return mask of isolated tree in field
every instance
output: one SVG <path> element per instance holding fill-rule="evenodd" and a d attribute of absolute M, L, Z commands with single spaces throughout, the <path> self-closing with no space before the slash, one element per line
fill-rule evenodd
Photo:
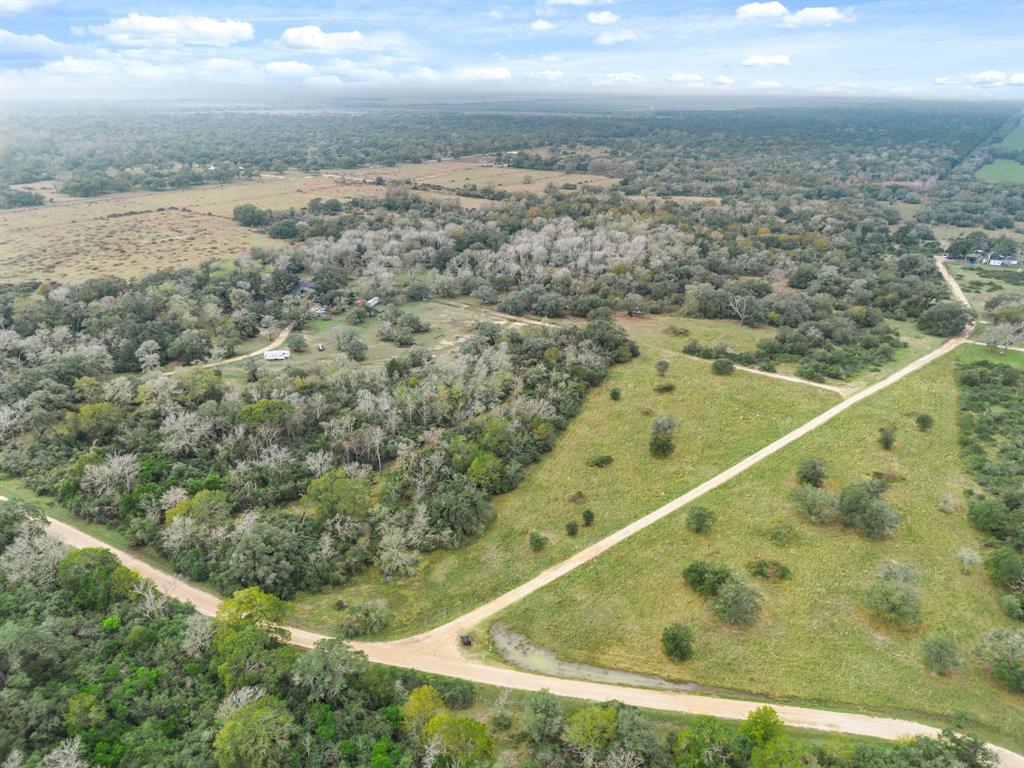
<path fill-rule="evenodd" d="M 705 533 L 709 532 L 717 519 L 717 515 L 710 509 L 704 506 L 695 506 L 688 509 L 686 515 L 686 525 L 689 530 L 696 533 Z"/>
<path fill-rule="evenodd" d="M 879 577 L 870 588 L 866 597 L 866 604 L 871 613 L 884 621 L 901 626 L 916 624 L 921 618 L 922 613 L 920 597 L 914 588 L 908 583 Z"/>
<path fill-rule="evenodd" d="M 571 537 L 575 537 L 578 533 L 579 527 L 578 523 L 574 520 L 567 522 L 565 526 L 567 535 Z"/>
<path fill-rule="evenodd" d="M 932 416 L 926 413 L 916 415 L 915 422 L 919 430 L 923 432 L 926 432 L 930 430 L 934 424 L 934 420 Z"/>
<path fill-rule="evenodd" d="M 969 574 L 974 567 L 982 563 L 982 557 L 977 551 L 969 548 L 962 548 L 957 551 L 957 558 L 961 565 L 962 573 Z"/>
<path fill-rule="evenodd" d="M 655 367 L 656 371 L 659 376 L 664 376 L 669 369 L 669 363 L 664 360 L 660 360 L 656 362 Z"/>
<path fill-rule="evenodd" d="M 896 441 L 896 432 L 895 427 L 890 426 L 880 427 L 878 442 L 884 450 L 892 450 Z"/>
<path fill-rule="evenodd" d="M 1024 629 L 1016 629 L 998 628 L 985 633 L 973 652 L 988 669 L 993 677 L 1012 691 L 1024 694 Z"/>
<path fill-rule="evenodd" d="M 594 513 L 590 508 L 583 510 L 582 517 L 584 526 L 588 527 L 592 525 L 594 521 L 595 517 Z"/>
<path fill-rule="evenodd" d="M 797 480 L 801 483 L 819 488 L 823 485 L 827 477 L 827 469 L 825 461 L 819 458 L 809 458 L 802 461 L 797 471 Z"/>
<path fill-rule="evenodd" d="M 939 337 L 950 337 L 958 335 L 964 328 L 969 318 L 968 310 L 957 302 L 947 302 L 936 304 L 922 312 L 917 321 L 917 326 L 922 332 Z"/>
<path fill-rule="evenodd" d="M 714 360 L 711 367 L 712 373 L 719 375 L 729 375 L 733 373 L 735 368 L 733 361 L 727 358 L 719 358 Z"/>
<path fill-rule="evenodd" d="M 684 661 L 692 657 L 693 631 L 683 623 L 674 623 L 664 629 L 662 635 L 662 648 L 667 657 L 676 661 Z"/>
<path fill-rule="evenodd" d="M 759 615 L 761 606 L 761 598 L 758 592 L 740 580 L 734 577 L 730 577 L 723 582 L 710 602 L 711 609 L 720 620 L 731 625 L 741 626 L 753 623 Z"/>
<path fill-rule="evenodd" d="M 675 447 L 672 439 L 672 435 L 678 426 L 678 422 L 671 416 L 663 414 L 655 417 L 652 426 L 652 434 L 649 446 L 651 455 L 657 458 L 662 458 L 671 454 Z"/>
<path fill-rule="evenodd" d="M 990 349 L 997 350 L 1003 355 L 1011 347 L 1024 344 L 1024 322 L 1009 322 L 1005 323 L 998 323 L 987 326 L 983 338 Z"/>
<path fill-rule="evenodd" d="M 922 647 L 922 655 L 926 666 L 933 672 L 940 675 L 946 675 L 962 666 L 963 655 L 953 638 L 945 634 L 939 633 L 934 633 L 925 640 Z"/>

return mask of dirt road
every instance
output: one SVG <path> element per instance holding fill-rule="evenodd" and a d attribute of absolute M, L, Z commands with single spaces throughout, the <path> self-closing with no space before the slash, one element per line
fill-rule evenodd
<path fill-rule="evenodd" d="M 292 323 L 285 327 L 273 341 L 263 347 L 248 353 L 236 356 L 217 362 L 204 363 L 194 366 L 185 366 L 173 369 L 167 372 L 169 376 L 193 368 L 211 368 L 238 362 L 248 358 L 261 356 L 265 352 L 274 350 L 283 345 L 293 328 Z"/>

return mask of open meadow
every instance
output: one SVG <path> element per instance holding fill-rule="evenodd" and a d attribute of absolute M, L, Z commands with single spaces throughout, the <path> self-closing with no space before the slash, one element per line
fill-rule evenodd
<path fill-rule="evenodd" d="M 999 609 L 998 594 L 979 567 L 965 574 L 956 554 L 960 548 L 982 549 L 980 537 L 968 524 L 962 508 L 951 513 L 940 511 L 940 498 L 974 487 L 958 455 L 956 360 L 995 359 L 1024 363 L 1023 355 L 996 356 L 981 347 L 966 346 L 853 408 L 699 500 L 719 517 L 709 533 L 700 535 L 687 529 L 685 509 L 654 525 L 512 607 L 494 621 L 568 660 L 744 691 L 777 699 L 792 699 L 844 709 L 907 714 L 936 723 L 958 723 L 1020 748 L 1024 731 L 1024 713 L 1013 695 L 998 685 L 968 656 L 964 669 L 945 678 L 933 674 L 921 663 L 921 643 L 933 631 L 948 633 L 967 652 L 988 628 L 1012 625 Z M 849 529 L 811 524 L 795 510 L 789 497 L 798 463 L 812 457 L 827 460 L 827 488 L 835 490 L 881 472 L 893 481 L 886 498 L 904 517 L 894 536 L 881 542 L 866 539 Z M 749 628 L 732 628 L 716 620 L 705 602 L 681 578 L 683 567 L 697 558 L 724 564 L 763 593 L 761 617 Z M 915 569 L 924 611 L 920 626 L 902 631 L 876 621 L 865 611 L 865 593 L 883 563 L 902 563 Z M 685 663 L 672 662 L 661 652 L 661 630 L 674 621 L 687 623 L 695 633 L 695 655 Z M 748 575 L 747 563 L 762 558 L 780 561 L 792 570 L 791 580 L 770 583 Z M 878 429 L 895 424 L 897 437 L 892 452 L 878 446 Z M 923 411 L 934 417 L 934 427 L 925 433 L 915 428 L 914 417 Z"/>
<path fill-rule="evenodd" d="M 978 169 L 976 175 L 980 180 L 990 183 L 1024 184 L 1024 165 L 1014 160 L 999 158 Z"/>
<path fill-rule="evenodd" d="M 991 319 L 990 315 L 984 308 L 986 300 L 996 293 L 1010 293 L 1024 297 L 1024 280 L 1020 280 L 1022 274 L 1005 267 L 991 267 L 983 265 L 968 265 L 962 262 L 946 261 L 947 267 L 962 289 L 979 318 L 986 320 Z"/>
<path fill-rule="evenodd" d="M 613 367 L 604 384 L 590 393 L 581 413 L 572 421 L 551 452 L 526 471 L 525 479 L 515 491 L 493 498 L 496 518 L 484 534 L 457 550 L 425 554 L 412 578 L 388 583 L 373 569 L 341 589 L 301 595 L 291 602 L 289 621 L 309 629 L 335 630 L 340 617 L 335 605 L 340 597 L 350 603 L 381 597 L 387 599 L 394 615 L 386 636 L 398 637 L 438 625 L 519 584 L 549 566 L 618 529 L 705 480 L 836 403 L 839 396 L 820 389 L 739 372 L 729 376 L 714 376 L 707 362 L 672 355 L 683 343 L 681 337 L 650 329 L 673 324 L 670 318 L 625 325 L 640 340 L 641 356 L 631 362 Z M 654 460 L 647 449 L 654 415 L 669 414 L 678 421 L 675 452 L 669 458 Z M 532 552 L 528 540 L 534 530 L 550 541 L 540 552 Z M 671 363 L 665 377 L 657 375 L 653 365 L 662 358 Z M 610 455 L 612 463 L 602 468 L 590 465 L 594 457 Z M 577 536 L 567 536 L 565 524 L 575 519 L 580 525 Z M 587 508 L 595 514 L 593 526 L 583 526 L 581 514 Z M 653 390 L 658 384 L 673 384 L 673 392 L 658 393 Z M 617 402 L 609 395 L 614 388 L 622 392 Z"/>

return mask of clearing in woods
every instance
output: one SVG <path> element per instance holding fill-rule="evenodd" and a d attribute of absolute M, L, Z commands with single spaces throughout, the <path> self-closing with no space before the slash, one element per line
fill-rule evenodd
<path fill-rule="evenodd" d="M 557 654 L 561 659 L 746 691 L 779 700 L 797 699 L 837 708 L 910 713 L 944 725 L 959 722 L 1019 749 L 1024 728 L 1024 713 L 1014 695 L 995 683 L 968 654 L 964 669 L 945 678 L 930 673 L 921 662 L 921 642 L 933 631 L 949 633 L 966 652 L 988 628 L 1012 625 L 999 608 L 998 594 L 980 567 L 965 575 L 955 552 L 964 547 L 982 550 L 980 535 L 969 526 L 963 511 L 941 512 L 939 499 L 948 492 L 963 500 L 963 489 L 975 487 L 962 467 L 958 443 L 955 362 L 983 358 L 1023 364 L 1024 355 L 995 356 L 982 348 L 967 345 L 851 409 L 700 499 L 719 517 L 709 534 L 699 535 L 687 530 L 685 511 L 671 515 L 511 607 L 494 620 Z M 820 457 L 828 461 L 828 487 L 834 490 L 882 472 L 893 481 L 886 497 L 904 516 L 893 538 L 872 542 L 847 528 L 813 525 L 796 511 L 788 495 L 796 484 L 794 473 L 802 459 Z M 725 564 L 764 594 L 760 619 L 747 629 L 730 628 L 715 619 L 705 602 L 680 578 L 683 567 L 697 558 Z M 914 567 L 924 606 L 921 626 L 903 630 L 877 622 L 865 610 L 864 595 L 880 566 L 891 561 Z M 697 638 L 694 657 L 683 665 L 669 661 L 659 648 L 662 628 L 678 620 L 691 625 Z M 792 579 L 774 583 L 751 577 L 747 563 L 762 558 L 780 561 L 792 570 Z M 894 450 L 883 450 L 877 442 L 879 428 L 892 423 L 898 430 Z M 936 420 L 930 432 L 918 431 L 913 418 L 924 410 Z"/>
<path fill-rule="evenodd" d="M 456 550 L 428 553 L 418 565 L 416 576 L 389 584 L 375 571 L 363 573 L 342 589 L 298 596 L 292 603 L 288 622 L 313 630 L 335 631 L 341 614 L 334 607 L 340 597 L 349 603 L 384 597 L 395 615 L 386 636 L 400 637 L 441 624 L 510 589 L 721 471 L 838 402 L 839 396 L 816 388 L 738 372 L 730 376 L 715 376 L 706 362 L 672 354 L 684 342 L 680 337 L 654 331 L 641 340 L 641 357 L 612 368 L 605 382 L 589 394 L 582 410 L 558 439 L 554 450 L 528 469 L 518 489 L 493 499 L 496 518 L 484 534 Z M 670 414 L 679 422 L 673 455 L 661 461 L 652 461 L 648 449 L 652 419 L 657 414 Z M 531 530 L 546 536 L 550 543 L 540 552 L 532 551 L 528 540 Z M 668 372 L 661 378 L 653 367 L 660 358 L 671 362 Z M 577 536 L 567 536 L 566 523 L 574 519 L 580 525 Z M 602 469 L 590 461 L 606 454 L 613 462 Z M 594 511 L 594 525 L 583 526 L 582 511 Z M 673 392 L 655 393 L 654 386 L 667 383 L 676 386 Z M 621 400 L 615 401 L 608 395 L 613 388 L 621 389 Z M 625 325 L 635 335 L 644 320 Z M 669 325 L 670 318 L 660 318 L 651 325 Z"/>

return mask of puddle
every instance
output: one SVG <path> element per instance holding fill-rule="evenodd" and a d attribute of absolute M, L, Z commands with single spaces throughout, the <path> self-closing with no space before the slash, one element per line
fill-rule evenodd
<path fill-rule="evenodd" d="M 558 677 L 634 687 L 685 692 L 736 696 L 740 692 L 700 685 L 695 683 L 673 682 L 657 676 L 598 667 L 586 664 L 561 660 L 552 651 L 534 644 L 525 637 L 496 624 L 492 627 L 490 635 L 493 647 L 507 663 L 527 671 Z M 754 698 L 747 694 L 742 694 L 744 698 Z"/>

